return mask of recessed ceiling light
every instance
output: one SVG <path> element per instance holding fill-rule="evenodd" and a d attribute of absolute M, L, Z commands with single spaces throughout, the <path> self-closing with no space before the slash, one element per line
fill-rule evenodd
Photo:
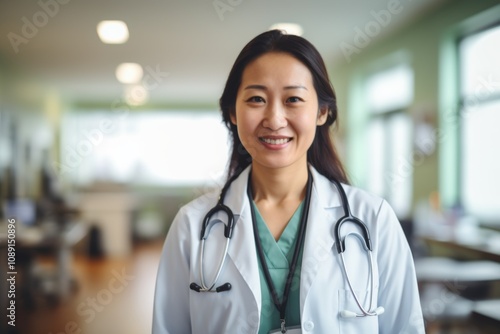
<path fill-rule="evenodd" d="M 116 69 L 115 74 L 119 82 L 126 84 L 131 84 L 138 83 L 142 80 L 143 74 L 143 70 L 140 64 L 134 63 L 121 63 Z"/>
<path fill-rule="evenodd" d="M 303 29 L 299 24 L 291 23 L 277 23 L 272 25 L 269 29 L 270 30 L 276 29 L 285 31 L 288 34 L 301 36 L 303 33 Z"/>
<path fill-rule="evenodd" d="M 97 26 L 97 31 L 100 38 L 103 43 L 110 44 L 120 44 L 124 43 L 129 39 L 129 33 L 128 28 L 125 22 L 116 20 L 110 20 L 106 21 L 101 21 Z"/>

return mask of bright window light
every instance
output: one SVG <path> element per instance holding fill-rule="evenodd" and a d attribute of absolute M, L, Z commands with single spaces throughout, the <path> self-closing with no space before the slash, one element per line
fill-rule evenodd
<path fill-rule="evenodd" d="M 500 156 L 496 148 L 500 142 L 500 134 L 498 130 L 498 124 L 500 124 L 500 101 L 486 103 L 477 109 L 474 113 L 469 115 L 463 123 L 463 146 L 464 156 L 462 160 L 463 176 L 462 174 L 463 191 L 462 195 L 464 204 L 468 212 L 473 214 L 484 221 L 491 222 L 498 222 L 500 215 L 500 177 L 498 173 L 500 170 Z"/>
<path fill-rule="evenodd" d="M 385 196 L 385 184 L 386 178 L 383 177 L 384 175 L 386 149 L 384 137 L 385 130 L 383 121 L 375 119 L 368 124 L 368 134 L 369 142 L 373 144 L 368 146 L 368 153 L 369 161 L 371 161 L 368 171 L 369 175 L 367 179 L 367 188 L 372 192 L 381 196 Z"/>
<path fill-rule="evenodd" d="M 142 66 L 136 63 L 121 63 L 117 68 L 115 72 L 116 78 L 117 76 L 118 81 L 124 84 L 134 84 L 138 83 L 142 80 L 143 76 L 143 71 Z"/>
<path fill-rule="evenodd" d="M 406 65 L 401 65 L 379 72 L 369 77 L 366 83 L 367 98 L 368 105 L 372 113 L 382 113 L 401 109 L 408 106 L 413 101 L 413 72 L 410 66 Z"/>
<path fill-rule="evenodd" d="M 387 170 L 385 176 L 385 181 L 390 189 L 390 196 L 391 204 L 394 210 L 399 217 L 407 217 L 410 213 L 411 209 L 412 191 L 413 182 L 412 181 L 412 175 L 408 168 L 409 163 L 412 152 L 412 143 L 411 139 L 412 125 L 410 118 L 404 114 L 397 114 L 390 118 L 388 126 L 390 137 L 389 141 L 390 149 L 393 153 L 390 158 L 390 162 L 388 165 L 391 176 L 387 175 Z"/>
<path fill-rule="evenodd" d="M 174 112 L 146 111 L 138 113 L 89 112 L 67 113 L 63 122 L 61 144 L 62 159 L 58 164 L 59 171 L 73 184 L 83 186 L 99 181 L 158 186 L 210 186 L 219 185 L 224 178 L 229 153 L 228 132 L 221 120 L 220 114 L 215 111 L 180 111 Z"/>
<path fill-rule="evenodd" d="M 97 26 L 97 31 L 100 38 L 103 43 L 110 44 L 121 44 L 126 43 L 129 37 L 129 33 L 128 28 L 125 22 L 116 20 L 109 20 L 105 21 L 101 21 Z"/>
<path fill-rule="evenodd" d="M 500 58 L 500 25 L 487 30 L 464 38 L 459 44 L 460 60 L 461 96 L 460 122 L 461 136 L 460 167 L 461 177 L 460 198 L 466 212 L 487 223 L 498 224 L 500 220 L 500 156 L 498 152 L 498 145 L 500 141 L 500 133 L 497 128 L 500 123 L 500 68 L 497 63 Z"/>
<path fill-rule="evenodd" d="M 369 115 L 368 130 L 368 156 L 370 163 L 369 173 L 367 183 L 367 189 L 387 199 L 399 218 L 409 217 L 411 207 L 412 181 L 412 165 L 407 161 L 411 161 L 412 148 L 411 129 L 411 119 L 402 111 L 411 104 L 413 97 L 413 71 L 409 65 L 401 64 L 375 73 L 366 79 L 365 93 L 367 97 L 367 111 Z"/>
<path fill-rule="evenodd" d="M 500 66 L 497 65 L 500 58 L 500 48 L 498 47 L 500 40 L 500 25 L 494 28 L 477 34 L 464 39 L 460 45 L 461 67 L 461 77 L 462 75 L 461 86 L 462 94 L 469 100 L 469 104 L 473 104 L 478 102 L 478 100 L 486 99 L 496 94 L 500 94 Z"/>

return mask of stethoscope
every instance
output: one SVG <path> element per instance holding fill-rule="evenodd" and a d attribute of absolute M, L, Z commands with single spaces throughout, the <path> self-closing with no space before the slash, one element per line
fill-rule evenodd
<path fill-rule="evenodd" d="M 336 180 L 332 180 L 340 195 L 344 213 L 344 216 L 339 219 L 335 225 L 334 232 L 337 250 L 341 257 L 343 270 L 352 295 L 361 313 L 348 310 L 344 310 L 340 312 L 340 315 L 345 318 L 372 316 L 376 316 L 381 315 L 385 311 L 383 307 L 376 307 L 372 312 L 372 308 L 374 285 L 374 277 L 372 251 L 372 246 L 369 232 L 366 224 L 356 217 L 352 215 L 346 193 L 341 184 Z M 370 276 L 370 287 L 369 306 L 367 309 L 363 306 L 353 288 L 348 271 L 347 271 L 344 254 L 346 250 L 345 240 L 352 235 L 357 238 L 366 252 L 368 257 Z M 363 235 L 356 232 L 350 232 L 341 239 L 341 228 L 346 222 L 350 222 L 358 226 L 361 230 Z"/>
<path fill-rule="evenodd" d="M 361 312 L 356 312 L 349 310 L 344 310 L 340 312 L 340 316 L 344 318 L 348 318 L 372 316 L 377 316 L 384 313 L 384 308 L 379 306 L 373 309 L 374 273 L 373 268 L 372 247 L 370 236 L 367 226 L 359 219 L 352 215 L 345 191 L 338 180 L 332 180 L 340 195 L 344 214 L 336 223 L 334 229 L 334 234 L 337 250 L 341 257 L 343 270 L 347 282 L 352 295 L 358 307 Z M 191 289 L 198 292 L 218 292 L 229 291 L 232 285 L 228 282 L 216 287 L 218 280 L 228 253 L 229 244 L 233 233 L 235 223 L 233 211 L 224 204 L 224 198 L 228 189 L 231 184 L 239 175 L 234 175 L 226 184 L 222 190 L 217 203 L 206 215 L 203 220 L 200 236 L 201 244 L 199 254 L 199 266 L 201 286 L 194 282 L 189 285 Z M 350 278 L 346 265 L 344 254 L 346 250 L 346 239 L 351 236 L 355 237 L 361 244 L 367 254 L 369 265 L 370 294 L 368 308 L 364 307 L 354 290 Z M 204 260 L 205 244 L 211 229 L 217 223 L 222 223 L 225 225 L 224 230 L 224 235 L 226 239 L 223 255 L 220 261 L 215 275 L 209 284 L 206 284 L 204 272 Z M 342 237 L 341 234 L 341 227 L 348 222 L 353 223 L 361 230 L 362 234 L 355 232 L 351 232 Z M 224 212 L 227 216 L 228 220 L 226 225 L 222 220 L 211 221 L 212 216 L 220 212 Z M 308 186 L 309 190 L 306 193 L 305 204 L 309 205 L 312 182 L 312 178 L 309 174 Z M 299 231 L 299 240 L 304 239 L 305 228 Z M 247 189 L 251 186 L 249 181 Z M 303 220 L 307 221 L 307 217 Z"/>
<path fill-rule="evenodd" d="M 234 215 L 231 209 L 224 204 L 225 195 L 231 184 L 239 175 L 235 175 L 226 183 L 222 190 L 217 203 L 206 215 L 203 220 L 200 238 L 201 243 L 199 256 L 200 258 L 199 267 L 201 283 L 201 286 L 194 282 L 189 285 L 191 289 L 198 292 L 221 292 L 231 290 L 231 284 L 228 282 L 219 286 L 214 291 L 214 288 L 222 270 L 226 257 L 227 257 L 229 244 L 234 228 Z M 211 284 L 207 285 L 205 281 L 203 261 L 204 259 L 205 243 L 209 235 L 211 228 L 218 222 L 223 223 L 225 226 L 224 231 L 224 235 L 226 239 L 223 255 L 219 264 L 216 274 L 213 279 Z M 215 221 L 215 223 L 211 223 L 211 217 L 219 212 L 224 212 L 227 216 L 228 220 L 226 225 L 222 221 Z"/>

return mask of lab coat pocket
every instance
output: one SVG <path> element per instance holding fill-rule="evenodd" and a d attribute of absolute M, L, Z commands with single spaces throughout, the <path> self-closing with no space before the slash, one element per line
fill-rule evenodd
<path fill-rule="evenodd" d="M 344 334 L 357 334 L 361 333 L 365 334 L 374 333 L 378 333 L 378 316 L 348 317 L 343 316 L 342 313 L 352 313 L 363 314 L 355 299 L 351 290 L 341 289 L 338 291 L 339 309 L 337 316 L 339 320 L 339 333 Z M 362 307 L 367 311 L 370 306 L 370 298 L 373 294 L 373 299 L 370 311 L 373 311 L 377 306 L 377 299 L 378 291 L 376 288 L 372 294 L 369 290 L 365 291 L 354 290 Z"/>
<path fill-rule="evenodd" d="M 233 320 L 227 315 L 231 315 L 234 309 L 238 309 L 234 302 L 235 296 L 233 291 L 225 291 L 220 293 L 212 292 L 200 292 L 190 291 L 190 313 L 192 317 L 193 333 L 222 333 L 227 332 L 227 328 L 234 326 L 229 323 Z M 200 326 L 200 324 L 204 324 L 202 331 L 194 330 Z"/>

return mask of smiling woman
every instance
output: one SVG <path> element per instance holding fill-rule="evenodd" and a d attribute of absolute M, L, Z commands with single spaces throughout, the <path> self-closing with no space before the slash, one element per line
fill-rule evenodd
<path fill-rule="evenodd" d="M 336 98 L 323 61 L 316 48 L 305 39 L 276 30 L 271 30 L 256 37 L 245 46 L 235 61 L 220 101 L 223 119 L 230 132 L 232 148 L 228 171 L 228 180 L 221 191 L 198 198 L 180 209 L 168 233 L 159 267 L 156 286 L 153 325 L 153 334 L 176 333 L 300 333 L 313 331 L 319 333 L 425 333 L 412 256 L 400 225 L 393 211 L 384 200 L 349 185 L 341 162 L 334 149 L 329 130 L 337 118 Z"/>
<path fill-rule="evenodd" d="M 315 134 L 315 126 L 325 124 L 327 116 L 327 108 L 319 110 L 317 96 L 311 74 L 307 67 L 295 58 L 285 53 L 269 53 L 260 57 L 248 65 L 243 73 L 242 80 L 237 96 L 236 107 L 236 112 L 231 115 L 231 121 L 238 129 L 238 135 L 247 151 L 252 151 L 253 168 L 256 173 L 259 168 L 274 167 L 283 167 L 298 164 L 304 165 L 307 160 L 307 152 L 313 141 Z"/>

